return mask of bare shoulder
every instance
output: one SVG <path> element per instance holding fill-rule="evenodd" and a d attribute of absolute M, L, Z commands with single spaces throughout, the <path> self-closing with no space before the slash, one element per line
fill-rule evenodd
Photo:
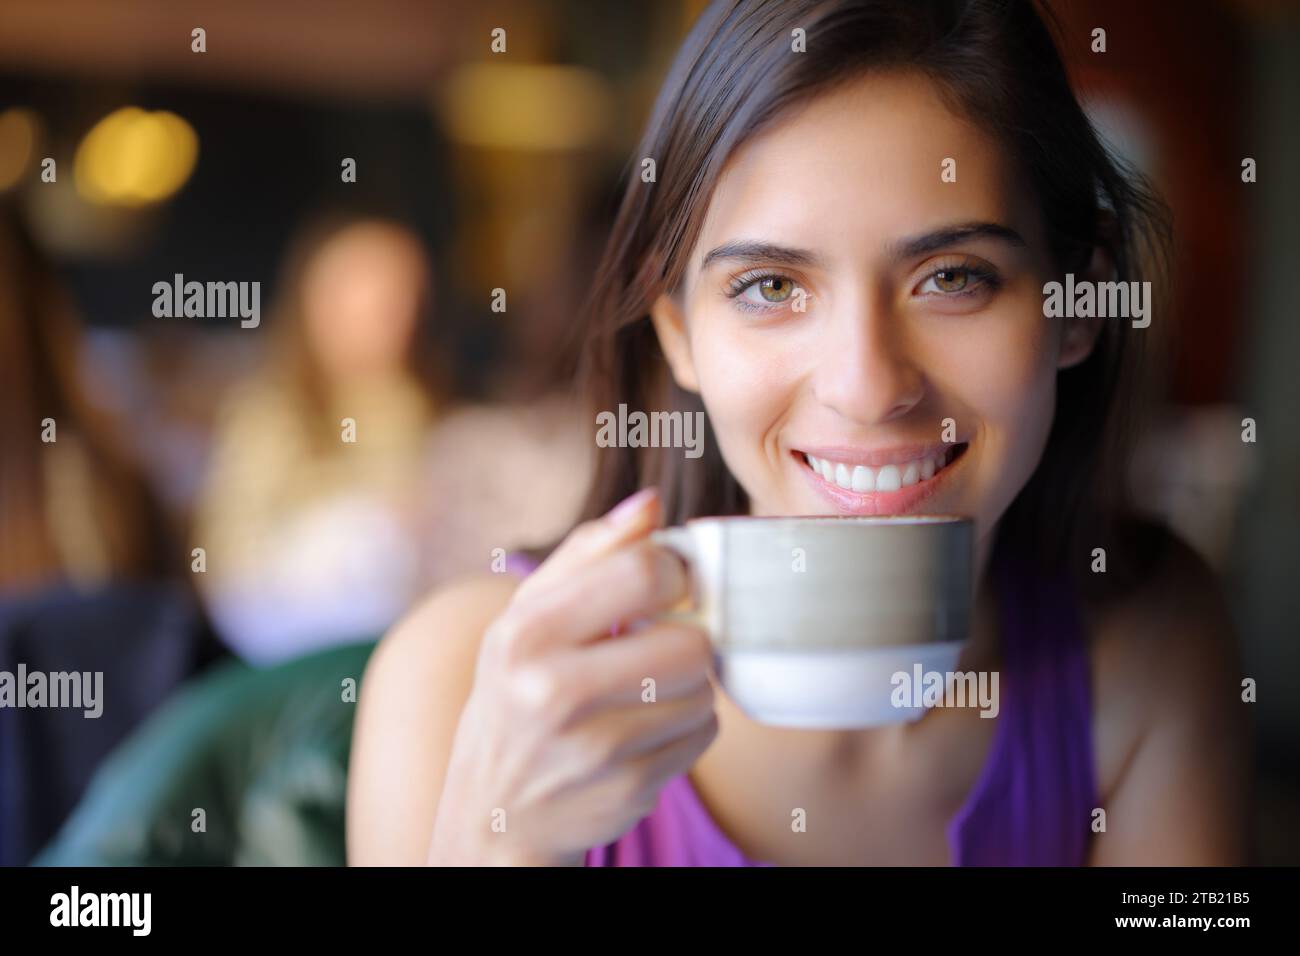
<path fill-rule="evenodd" d="M 423 861 L 458 720 L 472 688 L 478 652 L 485 629 L 507 604 L 519 581 L 514 575 L 492 574 L 462 579 L 435 592 L 394 627 L 375 650 L 366 669 L 359 698 L 348 779 L 347 834 L 349 863 L 357 864 L 415 865 Z"/>
<path fill-rule="evenodd" d="M 414 608 L 388 632 L 372 656 L 366 675 L 367 686 L 372 676 L 391 680 L 413 668 L 417 670 L 431 667 L 438 672 L 440 680 L 452 680 L 458 676 L 472 679 L 472 668 L 484 628 L 508 603 L 519 583 L 517 576 L 506 574 L 484 574 L 461 578 L 437 590 Z M 470 664 L 470 673 L 463 673 L 457 662 Z"/>
<path fill-rule="evenodd" d="M 1165 795 L 1167 810 L 1178 802 L 1166 787 L 1200 788 L 1201 806 L 1186 809 L 1186 817 L 1219 811 L 1224 833 L 1239 795 L 1223 783 L 1244 777 L 1248 719 L 1242 703 L 1239 653 L 1221 580 L 1204 559 L 1170 530 L 1150 522 L 1134 522 L 1130 534 L 1132 549 L 1108 556 L 1108 563 L 1127 560 L 1141 561 L 1135 584 L 1120 596 L 1090 605 L 1088 615 L 1095 694 L 1094 725 L 1098 781 L 1104 801 L 1126 790 L 1156 803 Z M 1219 796 L 1211 795 L 1207 778 L 1218 774 Z M 1226 834 L 1214 852 L 1228 853 Z"/>

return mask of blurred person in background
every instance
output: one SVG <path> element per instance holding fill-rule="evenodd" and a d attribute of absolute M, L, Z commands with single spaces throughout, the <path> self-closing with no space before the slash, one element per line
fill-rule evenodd
<path fill-rule="evenodd" d="M 56 830 L 107 753 L 184 680 L 221 656 L 220 648 L 190 590 L 186 564 L 137 465 L 128 457 L 117 424 L 99 412 L 81 379 L 82 337 L 69 301 L 14 205 L 0 202 L 0 584 L 0 665 L 28 706 L 6 698 L 0 708 L 0 865 L 24 864 Z M 86 720 L 84 710 L 30 699 L 31 676 L 71 672 L 98 676 L 94 719 Z"/>
<path fill-rule="evenodd" d="M 430 261 L 418 236 L 394 220 L 334 213 L 304 230 L 286 258 L 266 363 L 252 379 L 234 388 L 218 415 L 212 462 L 196 511 L 193 544 L 206 550 L 205 594 L 222 635 L 245 659 L 267 663 L 333 643 L 375 636 L 401 612 L 423 583 L 419 475 L 428 432 L 441 400 L 433 354 L 426 341 L 431 293 Z"/>
<path fill-rule="evenodd" d="M 447 413 L 437 424 L 427 450 L 424 479 L 427 488 L 424 532 L 428 547 L 427 582 L 430 586 L 489 568 L 500 571 L 506 552 L 535 549 L 562 534 L 577 516 L 584 500 L 593 453 L 585 415 L 568 392 L 548 391 L 523 400 L 463 405 Z"/>
<path fill-rule="evenodd" d="M 80 335 L 66 298 L 11 204 L 0 205 L 0 382 L 4 383 L 4 400 L 0 404 L 0 529 L 0 588 L 7 596 L 70 582 L 88 591 L 118 578 L 149 577 L 163 574 L 165 530 L 161 514 L 136 467 L 129 461 L 108 420 L 87 399 L 78 381 Z"/>

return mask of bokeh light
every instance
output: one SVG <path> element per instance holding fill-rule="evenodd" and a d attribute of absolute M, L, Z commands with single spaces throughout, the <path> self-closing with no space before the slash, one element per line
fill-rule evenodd
<path fill-rule="evenodd" d="M 74 172 L 77 191 L 85 199 L 94 204 L 135 207 L 155 203 L 172 196 L 189 178 L 197 161 L 198 137 L 192 127 L 181 117 L 166 111 L 146 111 L 137 107 L 124 107 L 106 116 L 87 133 L 76 151 Z"/>
<path fill-rule="evenodd" d="M 11 108 L 0 113 L 0 192 L 10 189 L 18 183 L 31 163 L 35 153 L 39 130 L 39 119 L 33 111 L 23 108 Z"/>

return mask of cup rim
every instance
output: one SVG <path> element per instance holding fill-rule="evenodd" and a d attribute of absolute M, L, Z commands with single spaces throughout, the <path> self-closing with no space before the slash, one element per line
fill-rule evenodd
<path fill-rule="evenodd" d="M 781 522 L 818 523 L 847 525 L 856 524 L 881 526 L 924 525 L 948 525 L 973 524 L 974 519 L 969 515 L 942 514 L 860 515 L 733 515 L 699 516 L 686 519 L 684 524 L 689 525 L 707 522 L 737 524 L 764 522 L 774 523 Z"/>

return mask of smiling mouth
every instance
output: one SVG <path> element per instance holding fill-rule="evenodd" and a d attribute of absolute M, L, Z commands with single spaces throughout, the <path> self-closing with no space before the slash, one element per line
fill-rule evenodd
<path fill-rule="evenodd" d="M 796 450 L 795 457 L 827 483 L 847 492 L 864 495 L 888 494 L 919 485 L 926 485 L 938 478 L 954 462 L 959 459 L 968 447 L 968 443 L 959 443 L 932 450 L 918 457 L 874 466 L 838 461 L 831 458 L 821 458 Z"/>

